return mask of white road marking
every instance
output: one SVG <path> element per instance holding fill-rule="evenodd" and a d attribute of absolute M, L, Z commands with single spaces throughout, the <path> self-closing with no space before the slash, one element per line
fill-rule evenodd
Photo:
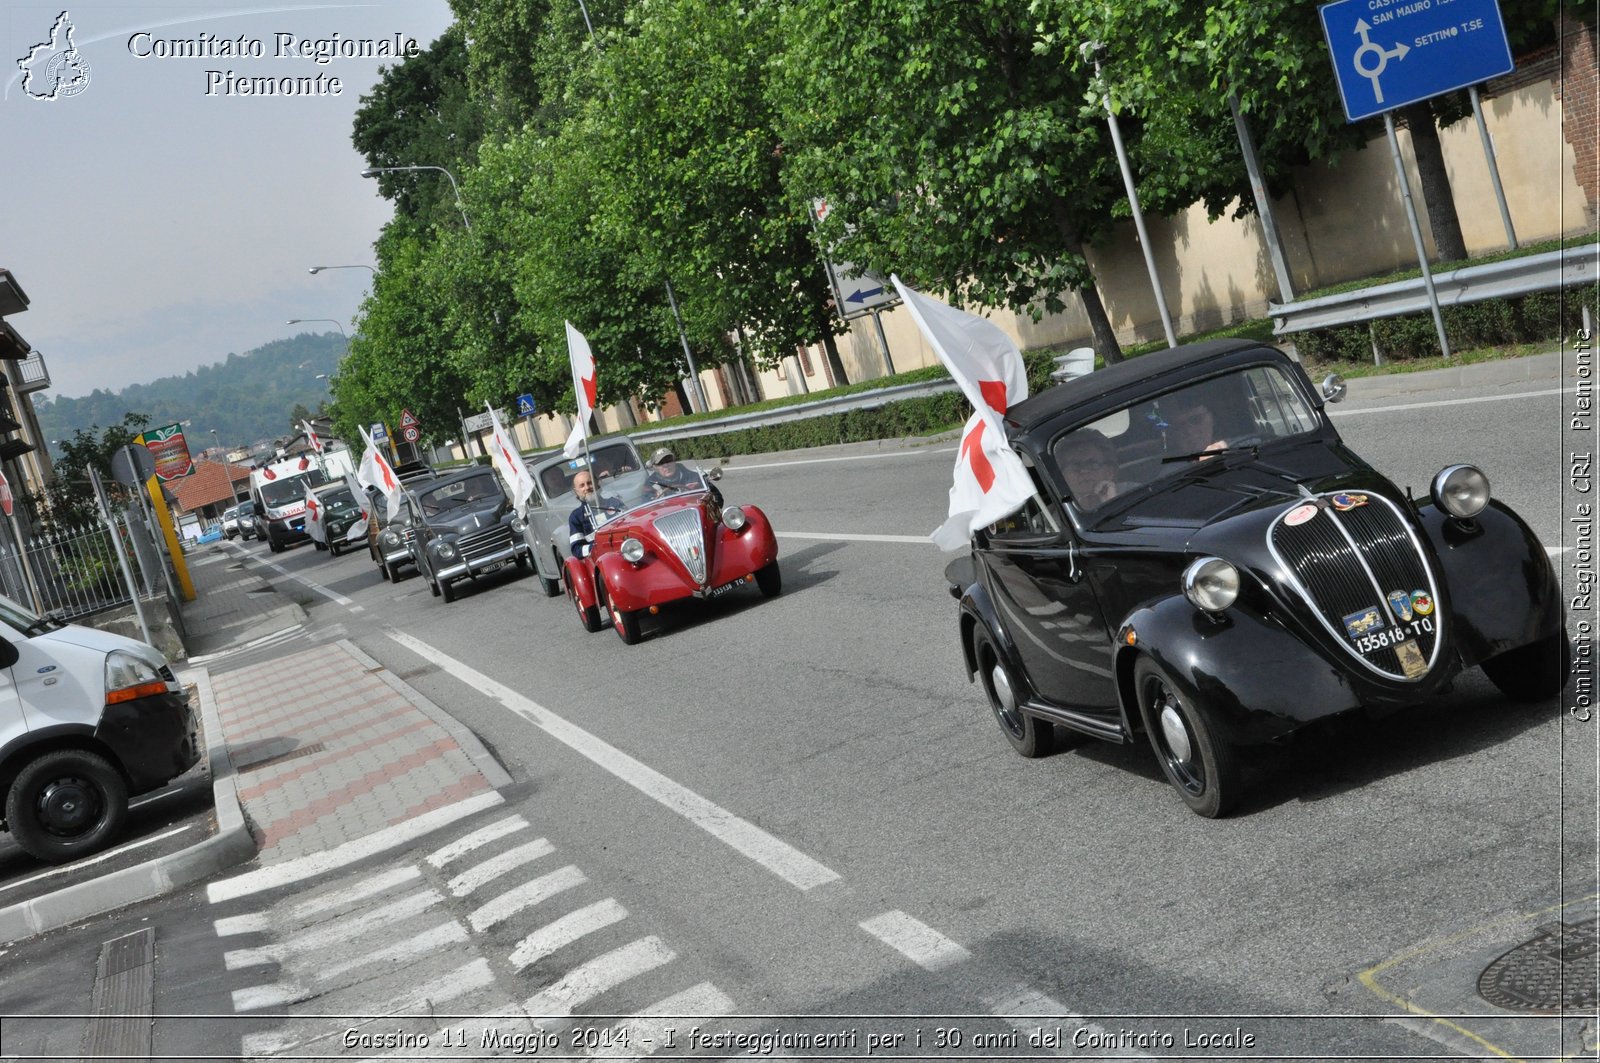
<path fill-rule="evenodd" d="M 333 945 L 359 936 L 371 930 L 425 912 L 444 900 L 443 896 L 435 890 L 429 889 L 376 908 L 354 919 L 334 921 L 316 929 L 288 937 L 279 942 L 257 948 L 230 951 L 224 954 L 225 969 L 231 970 L 281 961 L 291 955 L 321 950 Z"/>
<path fill-rule="evenodd" d="M 214 920 L 214 931 L 218 937 L 222 937 L 254 933 L 264 933 L 270 929 L 269 917 L 264 913 L 250 913 L 242 915 Z"/>
<path fill-rule="evenodd" d="M 244 554 L 247 559 L 271 569 L 285 577 L 299 582 L 330 600 L 347 608 L 353 612 L 365 611 L 363 607 L 354 603 L 352 599 L 326 588 L 313 579 L 290 571 L 271 560 Z"/>
<path fill-rule="evenodd" d="M 421 870 L 412 864 L 368 877 L 351 886 L 343 884 L 326 895 L 302 902 L 291 909 L 290 917 L 293 922 L 304 922 L 313 916 L 326 911 L 353 905 L 405 883 L 419 879 L 421 875 Z"/>
<path fill-rule="evenodd" d="M 438 828 L 504 802 L 500 793 L 490 791 L 429 812 L 326 851 L 272 865 L 213 883 L 206 888 L 209 903 L 218 903 L 302 881 L 357 862 L 384 851 L 408 844 Z"/>
<path fill-rule="evenodd" d="M 902 911 L 894 910 L 862 921 L 859 926 L 925 970 L 934 971 L 941 970 L 970 959 L 972 954 L 960 945 Z"/>
<path fill-rule="evenodd" d="M 523 1007 L 539 1026 L 552 1025 L 572 1015 L 576 1007 L 638 975 L 646 973 L 671 961 L 676 955 L 658 937 L 648 936 L 606 953 L 574 969 L 543 991 L 528 999 Z"/>
<path fill-rule="evenodd" d="M 1417 402 L 1367 407 L 1358 409 L 1343 409 L 1336 406 L 1325 407 L 1326 411 L 1334 417 L 1393 412 L 1530 398 L 1554 396 L 1564 394 L 1564 389 L 1554 388 L 1535 391 L 1500 395 Z"/>
<path fill-rule="evenodd" d="M 130 802 L 128 806 L 129 810 L 147 806 L 156 802 L 180 795 L 185 792 L 182 788 L 172 787 Z"/>
<path fill-rule="evenodd" d="M 30 883 L 53 877 L 70 874 L 83 868 L 112 858 L 119 855 L 191 829 L 192 824 L 173 829 L 157 835 L 121 846 L 90 858 L 75 861 L 70 864 L 23 878 L 0 887 L 0 891 L 11 889 Z"/>
<path fill-rule="evenodd" d="M 793 538 L 798 539 L 898 543 L 933 546 L 931 539 L 927 536 L 890 535 L 885 534 L 818 533 L 785 531 L 779 531 L 775 534 L 780 538 Z"/>
<path fill-rule="evenodd" d="M 587 881 L 586 876 L 574 865 L 569 865 L 523 884 L 496 897 L 469 914 L 469 922 L 475 931 L 483 931 L 519 912 L 536 905 L 553 896 Z"/>
<path fill-rule="evenodd" d="M 393 640 L 439 666 L 463 682 L 491 698 L 620 779 L 803 891 L 841 878 L 838 873 L 781 840 L 651 768 L 516 691 L 406 633 L 387 628 L 383 631 Z"/>
<path fill-rule="evenodd" d="M 880 453 L 807 459 L 799 459 L 791 461 L 750 464 L 731 464 L 727 467 L 734 470 L 767 469 L 816 464 L 917 456 L 932 454 L 944 454 L 955 453 L 958 448 L 954 447 L 912 450 Z"/>
<path fill-rule="evenodd" d="M 520 970 L 591 933 L 621 921 L 627 917 L 627 911 L 618 901 L 608 898 L 572 912 L 535 931 L 519 941 L 508 958 L 514 969 Z"/>
<path fill-rule="evenodd" d="M 528 822 L 519 815 L 515 814 L 490 824 L 429 854 L 426 859 L 429 864 L 438 868 L 483 845 L 529 826 Z"/>
<path fill-rule="evenodd" d="M 318 981 L 328 981 L 354 970 L 376 964 L 394 963 L 433 951 L 447 945 L 463 942 L 468 939 L 468 931 L 458 921 L 452 920 L 384 948 L 355 957 L 341 963 L 318 967 L 316 974 Z"/>
<path fill-rule="evenodd" d="M 1066 1020 L 1098 1038 L 1107 1036 L 1107 1031 L 1097 1024 L 1085 1022 L 1083 1016 L 1073 1012 L 1064 1005 L 1034 988 L 1024 984 L 1017 984 L 1002 991 L 986 995 L 983 999 L 984 1006 L 998 1017 L 1010 1019 L 1047 1017 Z M 1151 1058 L 1146 1054 L 1131 1048 L 1121 1048 L 1116 1058 Z M 1054 1054 L 1074 1054 L 1068 1046 L 1063 1046 Z"/>
<path fill-rule="evenodd" d="M 666 1040 L 668 1029 L 682 1030 L 684 1018 L 710 1018 L 731 1014 L 735 1009 L 735 1003 L 708 980 L 665 998 L 612 1026 L 612 1044 L 620 1046 L 615 1037 L 627 1034 L 627 1050 L 639 1053 L 634 1059 L 645 1058 L 657 1051 Z M 615 1058 L 616 1047 L 609 1047 L 601 1037 L 601 1044 L 590 1054 L 598 1058 Z M 782 1058 L 764 1054 L 764 1058 Z"/>
<path fill-rule="evenodd" d="M 270 644 L 289 640 L 305 633 L 306 626 L 303 622 L 259 637 L 237 646 L 209 654 L 188 658 L 187 665 L 200 665 L 210 661 Z"/>
<path fill-rule="evenodd" d="M 301 986 L 290 983 L 272 983 L 233 991 L 232 998 L 234 1012 L 242 1012 L 280 1006 L 305 999 L 310 995 L 308 990 Z"/>
<path fill-rule="evenodd" d="M 541 838 L 507 851 L 471 867 L 449 881 L 448 886 L 453 896 L 467 897 L 479 887 L 499 876 L 542 857 L 554 851 L 554 847 L 548 840 Z"/>

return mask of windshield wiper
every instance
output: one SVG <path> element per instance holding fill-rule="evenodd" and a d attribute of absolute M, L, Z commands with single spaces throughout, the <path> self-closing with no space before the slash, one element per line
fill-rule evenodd
<path fill-rule="evenodd" d="M 1253 443 L 1242 446 L 1233 446 L 1181 455 L 1168 456 L 1161 459 L 1162 464 L 1194 461 L 1223 456 L 1230 456 L 1248 453 L 1253 458 L 1259 457 L 1260 443 Z"/>

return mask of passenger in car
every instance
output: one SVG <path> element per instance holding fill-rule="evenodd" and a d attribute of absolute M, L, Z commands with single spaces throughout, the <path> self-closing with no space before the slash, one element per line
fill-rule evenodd
<path fill-rule="evenodd" d="M 1167 449 L 1172 456 L 1202 455 L 1206 452 L 1225 449 L 1228 444 L 1216 431 L 1214 415 L 1210 406 L 1195 390 L 1175 392 L 1161 399 L 1161 411 L 1168 426 Z"/>
<path fill-rule="evenodd" d="M 1074 431 L 1056 446 L 1056 457 L 1074 498 L 1084 509 L 1094 509 L 1112 500 L 1129 486 L 1118 481 L 1120 465 L 1115 448 L 1107 438 L 1091 427 Z"/>
<path fill-rule="evenodd" d="M 607 516 L 621 511 L 622 506 L 619 500 L 599 495 L 595 490 L 593 477 L 588 470 L 582 470 L 575 476 L 573 484 L 579 503 L 569 516 L 569 543 L 573 557 L 580 558 L 588 555 L 593 544 L 594 528 L 591 510 L 598 512 L 604 521 Z"/>

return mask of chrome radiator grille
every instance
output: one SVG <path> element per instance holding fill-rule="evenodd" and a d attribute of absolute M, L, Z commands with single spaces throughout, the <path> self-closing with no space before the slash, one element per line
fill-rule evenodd
<path fill-rule="evenodd" d="M 1366 501 L 1340 510 L 1330 500 L 1346 493 L 1327 495 L 1289 509 L 1275 520 L 1268 531 L 1269 548 L 1291 583 L 1336 641 L 1367 668 L 1387 678 L 1412 681 L 1422 678 L 1427 670 L 1418 671 L 1416 652 L 1431 670 L 1440 652 L 1443 617 L 1436 607 L 1438 588 L 1423 553 L 1397 508 L 1379 495 L 1349 493 Z M 1287 515 L 1301 511 L 1304 505 L 1316 505 L 1317 514 L 1294 526 L 1286 522 Z M 1391 640 L 1397 631 L 1412 648 L 1403 650 L 1393 643 L 1375 646 L 1374 641 Z M 1423 594 L 1426 614 L 1415 609 L 1411 603 Z M 1413 665 L 1408 672 L 1401 653 L 1409 655 Z M 1352 617 L 1361 633 L 1350 630 Z M 1363 647 L 1362 633 L 1371 636 Z M 1371 620 L 1370 628 L 1362 628 L 1364 620 Z"/>
<path fill-rule="evenodd" d="M 487 529 L 459 536 L 455 544 L 459 554 L 464 560 L 473 560 L 500 551 L 510 545 L 512 537 L 509 527 L 501 523 Z"/>
<path fill-rule="evenodd" d="M 706 563 L 701 516 L 699 507 L 678 510 L 665 515 L 653 522 L 654 528 L 688 570 L 691 576 L 697 584 L 704 585 L 706 580 Z"/>

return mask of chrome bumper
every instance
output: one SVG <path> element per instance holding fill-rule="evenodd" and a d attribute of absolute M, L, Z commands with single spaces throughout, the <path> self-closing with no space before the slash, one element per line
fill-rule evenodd
<path fill-rule="evenodd" d="M 518 556 L 532 556 L 525 542 L 513 539 L 513 542 L 498 550 L 466 560 L 459 560 L 453 564 L 439 569 L 434 577 L 441 581 L 458 578 L 462 576 L 474 576 L 489 566 L 515 560 Z"/>

